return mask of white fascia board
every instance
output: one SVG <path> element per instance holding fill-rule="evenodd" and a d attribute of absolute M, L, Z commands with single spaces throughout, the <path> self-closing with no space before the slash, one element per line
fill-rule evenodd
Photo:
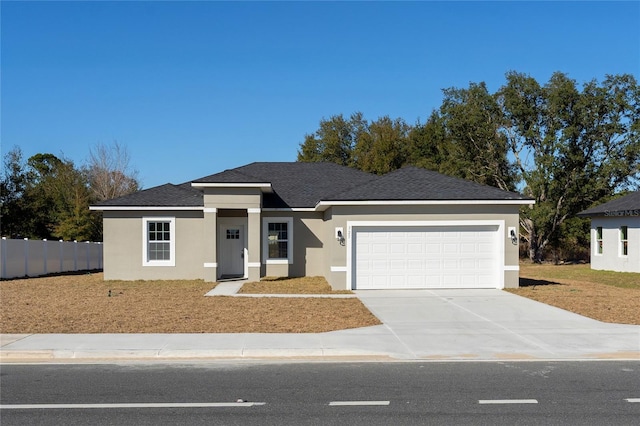
<path fill-rule="evenodd" d="M 91 206 L 88 209 L 96 211 L 203 211 L 205 207 L 196 207 L 174 206 L 154 206 L 152 207 L 146 206 Z"/>
<path fill-rule="evenodd" d="M 386 200 L 365 200 L 363 201 L 320 201 L 316 206 L 316 210 L 326 210 L 326 208 L 333 206 L 362 206 L 393 205 L 530 205 L 535 204 L 535 200 Z"/>
<path fill-rule="evenodd" d="M 265 190 L 268 192 L 272 192 L 272 187 L 270 183 L 203 183 L 191 182 L 192 187 L 201 188 L 259 188 Z"/>
<path fill-rule="evenodd" d="M 317 211 L 317 209 L 312 207 L 313 208 L 292 208 L 286 207 L 288 208 L 263 208 L 262 211 L 265 212 L 313 212 Z"/>

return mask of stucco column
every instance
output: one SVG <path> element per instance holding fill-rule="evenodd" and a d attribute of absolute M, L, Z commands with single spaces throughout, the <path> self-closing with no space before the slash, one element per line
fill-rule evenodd
<path fill-rule="evenodd" d="M 248 238 L 248 277 L 249 281 L 259 281 L 260 277 L 261 263 L 261 248 L 260 244 L 261 238 L 261 208 L 247 208 L 248 220 L 248 228 L 247 232 Z"/>
<path fill-rule="evenodd" d="M 205 243 L 203 260 L 204 258 L 204 272 L 203 277 L 205 282 L 213 282 L 217 281 L 217 254 L 216 250 L 217 240 L 217 208 L 204 208 L 204 235 Z"/>

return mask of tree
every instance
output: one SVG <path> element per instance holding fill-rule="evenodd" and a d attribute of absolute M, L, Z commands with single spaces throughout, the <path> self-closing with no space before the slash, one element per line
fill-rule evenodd
<path fill-rule="evenodd" d="M 86 176 L 76 168 L 71 160 L 59 158 L 51 154 L 36 154 L 27 160 L 29 180 L 24 196 L 25 204 L 29 206 L 32 218 L 29 228 L 30 238 L 59 238 L 69 240 L 95 240 L 96 235 L 92 221 L 92 214 L 89 210 L 90 194 Z"/>
<path fill-rule="evenodd" d="M 484 82 L 477 84 L 472 82 L 467 89 L 448 88 L 444 90 L 444 99 L 439 111 L 440 115 L 438 122 L 443 128 L 444 141 L 440 142 L 447 148 L 446 159 L 440 166 L 440 171 L 445 174 L 508 190 L 514 190 L 514 173 L 507 157 L 508 148 L 506 136 L 501 131 L 504 120 L 502 112 L 495 96 L 489 93 Z"/>
<path fill-rule="evenodd" d="M 25 235 L 24 228 L 24 223 L 27 216 L 28 212 L 23 203 L 23 196 L 26 189 L 27 179 L 26 166 L 23 159 L 23 154 L 20 148 L 16 146 L 5 154 L 3 161 L 2 175 L 0 181 L 0 222 L 2 235 L 12 238 L 20 237 Z"/>
<path fill-rule="evenodd" d="M 408 137 L 407 163 L 419 167 L 435 171 L 441 171 L 449 156 L 450 149 L 446 135 L 446 129 L 442 121 L 442 117 L 437 111 L 433 111 L 431 115 L 425 124 L 418 123 L 410 129 Z"/>
<path fill-rule="evenodd" d="M 137 179 L 137 171 L 130 168 L 130 157 L 127 149 L 117 142 L 115 142 L 110 145 L 98 144 L 91 149 L 86 170 L 92 195 L 92 200 L 96 202 L 102 201 L 133 193 L 141 188 Z"/>
<path fill-rule="evenodd" d="M 640 107 L 640 93 L 635 79 L 631 75 L 608 76 L 602 84 L 590 80 L 580 92 L 575 82 L 562 73 L 555 73 L 545 86 L 540 86 L 533 78 L 520 73 L 510 72 L 507 76 L 507 82 L 499 94 L 506 118 L 504 132 L 518 169 L 524 194 L 537 200 L 533 209 L 521 209 L 521 224 L 529 249 L 530 260 L 540 262 L 548 244 L 557 245 L 560 240 L 561 227 L 566 220 L 604 197 L 633 184 L 640 171 Z"/>
<path fill-rule="evenodd" d="M 56 188 L 57 175 L 64 164 L 63 160 L 50 153 L 39 153 L 30 157 L 27 161 L 27 173 L 28 179 L 23 199 L 23 203 L 28 209 L 30 213 L 25 220 L 25 228 L 26 236 L 30 238 L 44 238 L 49 239 L 60 237 L 54 232 L 58 219 L 58 211 L 62 203 L 58 200 L 61 191 Z"/>
<path fill-rule="evenodd" d="M 5 165 L 2 178 L 2 233 L 12 238 L 23 237 L 35 239 L 50 239 L 55 238 L 85 240 L 95 240 L 101 233 L 96 231 L 96 227 L 89 209 L 90 195 L 86 177 L 81 170 L 76 169 L 72 161 L 47 153 L 39 153 L 29 158 L 25 163 L 22 159 L 22 152 L 18 147 L 5 154 Z"/>
<path fill-rule="evenodd" d="M 353 113 L 348 121 L 345 119 L 342 114 L 333 116 L 329 119 L 321 119 L 319 128 L 315 133 L 305 135 L 305 140 L 300 146 L 298 153 L 297 160 L 303 162 L 332 162 L 346 166 L 352 166 L 354 161 L 353 152 L 357 142 L 363 132 L 366 132 L 368 125 L 360 112 Z"/>
<path fill-rule="evenodd" d="M 393 120 L 386 115 L 373 122 L 359 132 L 353 152 L 351 164 L 361 170 L 377 174 L 384 174 L 401 167 L 406 163 L 408 144 L 408 135 L 411 128 L 400 118 Z"/>

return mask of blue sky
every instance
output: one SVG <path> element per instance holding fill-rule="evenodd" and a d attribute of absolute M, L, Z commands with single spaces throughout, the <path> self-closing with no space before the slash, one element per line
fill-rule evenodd
<path fill-rule="evenodd" d="M 467 87 L 470 82 L 486 82 L 491 92 L 499 89 L 508 70 L 528 73 L 544 84 L 554 71 L 562 71 L 580 83 L 609 74 L 631 73 L 640 79 L 640 2 L 136 2 L 1 2 L 1 141 L 3 154 L 17 144 L 26 156 L 47 152 L 73 160 L 78 166 L 86 161 L 91 146 L 117 141 L 126 147 L 143 186 L 147 188 L 168 182 L 179 183 L 255 161 L 294 161 L 304 136 L 315 131 L 321 118 L 361 111 L 369 121 L 385 115 L 404 118 L 410 124 L 427 119 L 433 109 L 440 107 L 443 87 Z"/>

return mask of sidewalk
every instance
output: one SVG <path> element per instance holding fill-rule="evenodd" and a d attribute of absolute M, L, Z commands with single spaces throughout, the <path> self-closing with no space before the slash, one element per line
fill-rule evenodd
<path fill-rule="evenodd" d="M 285 334 L 76 334 L 0 335 L 0 361 L 5 362 L 109 362 L 135 360 L 147 361 L 214 360 L 237 360 L 408 361 L 432 361 L 615 360 L 640 360 L 640 326 L 604 323 L 499 290 L 415 290 L 358 291 L 349 297 L 357 297 L 382 321 L 382 325 L 323 333 Z M 218 294 L 234 295 L 233 282 L 218 288 Z M 266 295 L 277 298 L 283 295 Z"/>

